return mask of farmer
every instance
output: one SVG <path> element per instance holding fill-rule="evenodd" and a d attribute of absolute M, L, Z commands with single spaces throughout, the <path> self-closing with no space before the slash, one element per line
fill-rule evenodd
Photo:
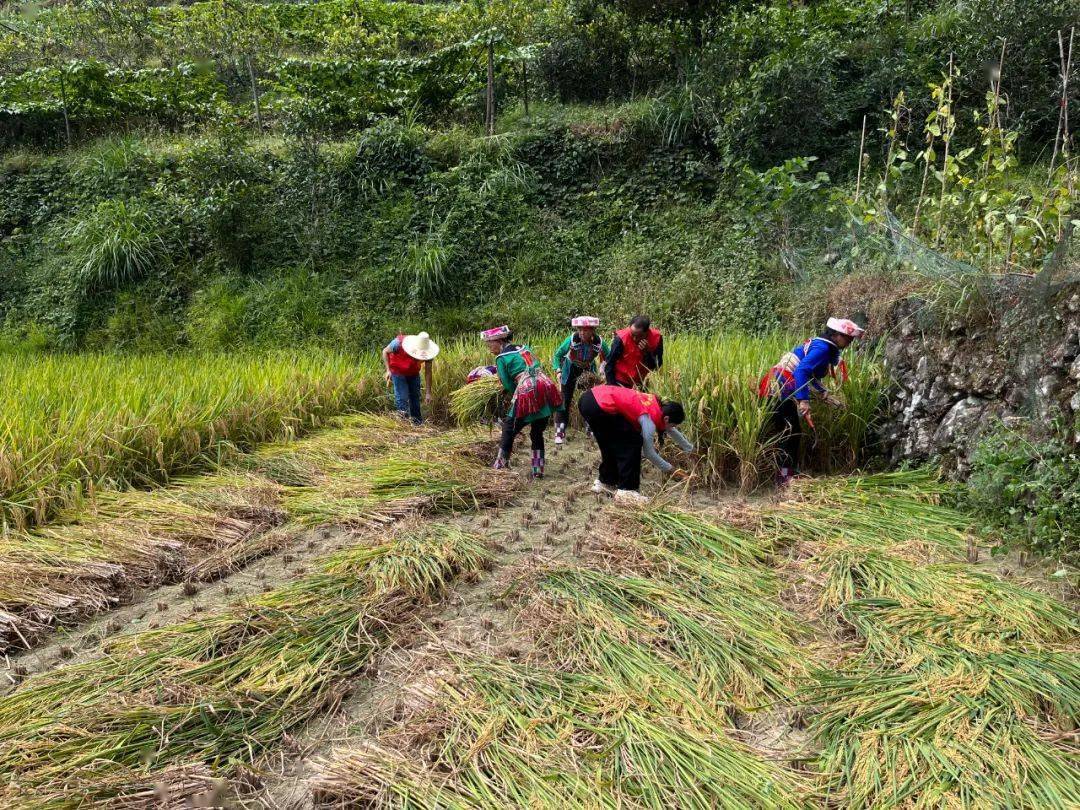
<path fill-rule="evenodd" d="M 505 390 L 512 395 L 510 409 L 503 421 L 500 447 L 493 468 L 508 469 L 514 440 L 525 426 L 529 425 L 532 454 L 532 474 L 534 478 L 543 478 L 545 462 L 544 431 L 554 410 L 561 404 L 561 395 L 554 382 L 546 375 L 528 347 L 511 343 L 512 333 L 508 326 L 504 325 L 481 332 L 481 336 L 496 359 L 497 372 Z"/>
<path fill-rule="evenodd" d="M 650 372 L 659 369 L 663 362 L 663 338 L 659 331 L 651 327 L 651 322 L 648 317 L 639 315 L 632 319 L 630 326 L 617 332 L 605 361 L 605 375 L 607 384 L 640 389 L 644 388 L 645 379 Z"/>
<path fill-rule="evenodd" d="M 779 436 L 779 468 L 776 481 L 782 486 L 790 482 L 796 473 L 802 435 L 801 421 L 805 420 L 813 428 L 810 405 L 811 394 L 816 394 L 830 405 L 841 408 L 845 407 L 843 400 L 826 390 L 821 381 L 827 376 L 839 377 L 842 382 L 847 380 L 846 364 L 841 358 L 841 352 L 865 331 L 852 320 L 835 318 L 829 318 L 824 332 L 784 354 L 776 365 L 762 379 L 759 388 L 760 396 L 776 398 L 771 425 Z"/>
<path fill-rule="evenodd" d="M 561 343 L 554 354 L 553 367 L 557 373 L 562 395 L 562 406 L 556 411 L 556 421 L 555 444 L 562 444 L 565 439 L 569 413 L 575 390 L 584 373 L 589 372 L 586 378 L 595 374 L 597 367 L 597 359 L 603 362 L 607 355 L 608 347 L 596 332 L 600 322 L 599 318 L 588 316 L 573 317 L 571 322 L 574 332 Z"/>
<path fill-rule="evenodd" d="M 662 402 L 658 396 L 620 386 L 598 385 L 584 393 L 579 401 L 579 411 L 592 430 L 601 452 L 599 474 L 592 488 L 596 493 L 613 492 L 617 501 L 635 502 L 648 500 L 639 493 L 642 454 L 664 473 L 683 478 L 687 474 L 661 458 L 654 447 L 653 438 L 667 434 L 687 453 L 694 447 L 675 427 L 684 420 L 684 407 L 678 402 Z"/>
<path fill-rule="evenodd" d="M 420 371 L 422 366 L 424 372 L 425 404 L 431 404 L 432 376 L 431 362 L 439 352 L 439 347 L 425 331 L 415 335 L 398 334 L 382 351 L 386 381 L 392 385 L 397 409 L 402 415 L 410 418 L 416 424 L 422 424 Z"/>

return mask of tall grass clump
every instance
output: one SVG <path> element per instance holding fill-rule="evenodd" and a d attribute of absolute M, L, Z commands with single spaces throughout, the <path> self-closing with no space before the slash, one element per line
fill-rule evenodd
<path fill-rule="evenodd" d="M 163 224 L 156 219 L 146 204 L 136 199 L 128 200 L 115 199 L 102 201 L 85 217 L 75 222 L 64 234 L 64 239 L 72 253 L 83 285 L 90 290 L 108 289 L 141 279 L 161 263 L 167 261 L 169 249 L 166 239 L 162 236 Z"/>
<path fill-rule="evenodd" d="M 291 729 L 311 718 L 340 696 L 342 680 L 358 673 L 404 628 L 418 605 L 440 594 L 458 574 L 479 571 L 488 557 L 477 539 L 452 527 L 435 525 L 375 538 L 326 560 L 316 573 L 198 620 L 118 638 L 106 645 L 103 656 L 32 678 L 0 700 L 0 769 L 6 775 L 0 793 L 4 808 L 75 807 L 127 797 L 157 771 L 177 766 L 207 766 L 227 774 L 235 764 L 250 763 Z"/>
<path fill-rule="evenodd" d="M 261 354 L 202 354 L 158 356 L 60 355 L 0 356 L 0 518 L 5 528 L 24 527 L 48 520 L 91 490 L 153 484 L 208 465 L 235 448 L 248 449 L 256 443 L 285 436 L 322 424 L 335 413 L 377 405 L 379 378 L 375 359 L 359 361 L 342 355 L 316 351 Z"/>

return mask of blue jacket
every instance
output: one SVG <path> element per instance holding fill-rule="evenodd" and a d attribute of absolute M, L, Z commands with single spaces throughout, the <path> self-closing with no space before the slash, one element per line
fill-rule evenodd
<path fill-rule="evenodd" d="M 793 397 L 797 400 L 809 400 L 812 390 L 823 394 L 825 390 L 821 381 L 835 367 L 839 365 L 841 355 L 840 350 L 835 344 L 821 337 L 815 337 L 795 347 L 792 351 L 799 361 L 789 378 L 777 371 L 777 379 L 781 386 L 783 398 Z"/>

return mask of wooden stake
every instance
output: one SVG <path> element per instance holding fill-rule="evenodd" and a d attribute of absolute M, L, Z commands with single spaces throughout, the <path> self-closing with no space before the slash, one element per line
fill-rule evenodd
<path fill-rule="evenodd" d="M 1063 31 L 1058 31 L 1059 56 L 1061 67 L 1061 95 L 1059 105 L 1059 117 L 1048 177 L 1048 186 L 1052 181 L 1056 162 L 1059 152 L 1068 153 L 1069 130 L 1068 109 L 1068 94 L 1074 43 L 1075 27 L 1071 27 L 1070 31 L 1068 51 L 1065 50 Z"/>

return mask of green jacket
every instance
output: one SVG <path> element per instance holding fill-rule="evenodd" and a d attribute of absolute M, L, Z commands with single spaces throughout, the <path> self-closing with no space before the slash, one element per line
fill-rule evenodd
<path fill-rule="evenodd" d="M 539 372 L 540 368 L 539 363 L 535 362 L 531 368 L 526 362 L 523 353 L 528 351 L 531 355 L 531 349 L 526 345 L 508 345 L 496 359 L 496 366 L 499 378 L 505 390 L 513 395 L 517 388 L 517 379 L 520 374 L 533 368 Z M 524 418 L 524 423 L 529 424 L 539 419 L 550 417 L 555 410 L 551 407 L 546 405 L 538 411 Z M 513 401 L 507 416 L 513 420 L 515 406 Z"/>
<path fill-rule="evenodd" d="M 560 345 L 554 353 L 553 367 L 559 371 L 562 380 L 567 380 L 574 369 L 579 373 L 586 370 L 597 371 L 597 360 L 602 357 L 606 358 L 609 352 L 609 345 L 597 335 L 592 344 L 585 344 L 578 337 L 576 333 L 572 333 Z"/>

